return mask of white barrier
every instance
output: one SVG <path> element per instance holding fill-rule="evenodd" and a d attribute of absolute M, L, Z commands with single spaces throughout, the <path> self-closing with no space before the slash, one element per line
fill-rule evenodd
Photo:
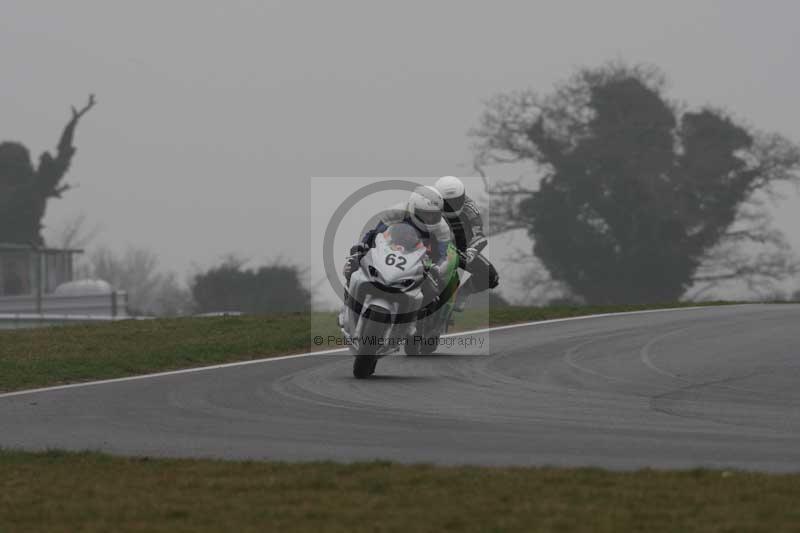
<path fill-rule="evenodd" d="M 127 320 L 150 320 L 155 317 L 134 317 L 128 316 L 120 317 L 81 315 L 36 314 L 35 314 L 0 314 L 0 331 L 7 330 L 27 329 L 85 323 L 98 323 L 113 322 Z"/>
<path fill-rule="evenodd" d="M 98 317 L 127 317 L 127 293 L 120 291 L 114 291 L 108 294 L 90 295 L 69 295 L 49 294 L 43 295 L 39 301 L 35 295 L 13 296 L 0 297 L 0 315 L 56 315 L 61 316 L 74 315 Z"/>

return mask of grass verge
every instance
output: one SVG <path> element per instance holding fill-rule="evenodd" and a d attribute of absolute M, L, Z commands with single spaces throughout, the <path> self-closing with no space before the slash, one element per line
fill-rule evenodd
<path fill-rule="evenodd" d="M 334 313 L 256 316 L 164 319 L 55 327 L 37 329 L 0 332 L 0 392 L 98 379 L 107 379 L 184 368 L 245 360 L 327 348 L 331 345 L 315 346 L 312 342 L 314 335 L 339 336 Z M 594 314 L 694 305 L 673 303 L 655 306 L 551 307 L 512 307 L 494 308 L 488 313 L 484 310 L 470 310 L 457 316 L 456 331 L 507 324 Z"/>
<path fill-rule="evenodd" d="M 666 532 L 796 531 L 800 520 L 800 476 L 699 470 L 677 472 L 665 471 L 611 472 L 595 469 L 507 468 L 407 466 L 381 462 L 354 464 L 312 463 L 298 464 L 117 458 L 93 453 L 46 453 L 0 452 L 0 532 L 188 531 L 407 532 L 627 531 Z"/>

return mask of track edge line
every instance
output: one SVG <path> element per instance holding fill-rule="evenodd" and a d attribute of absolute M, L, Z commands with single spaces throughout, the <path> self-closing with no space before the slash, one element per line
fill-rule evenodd
<path fill-rule="evenodd" d="M 311 352 L 270 357 L 212 365 L 122 377 L 29 389 L 0 393 L 0 399 L 33 394 L 47 392 L 149 379 L 251 365 L 291 359 L 333 354 L 347 352 L 347 348 L 334 349 Z M 697 306 L 604 313 L 535 321 L 465 331 L 441 335 L 445 338 L 486 333 L 511 329 L 572 321 L 662 312 L 701 310 L 725 307 L 755 306 L 764 304 L 747 303 L 719 306 Z"/>

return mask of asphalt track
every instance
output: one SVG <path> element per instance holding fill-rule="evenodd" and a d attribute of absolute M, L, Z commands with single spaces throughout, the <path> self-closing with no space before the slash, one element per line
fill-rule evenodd
<path fill-rule="evenodd" d="M 489 344 L 467 348 L 457 344 L 431 357 L 390 356 L 381 360 L 375 378 L 356 381 L 351 375 L 352 356 L 342 352 L 279 359 L 265 362 L 0 396 L 0 447 L 99 450 L 119 454 L 293 460 L 387 460 L 449 464 L 520 465 L 587 465 L 620 469 L 644 467 L 685 468 L 698 466 L 775 471 L 800 471 L 800 304 L 719 307 L 605 316 L 513 327 L 475 334 Z"/>

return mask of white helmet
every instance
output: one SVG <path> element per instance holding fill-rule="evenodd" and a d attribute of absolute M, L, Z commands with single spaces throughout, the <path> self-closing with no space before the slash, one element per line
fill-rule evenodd
<path fill-rule="evenodd" d="M 408 201 L 407 210 L 413 221 L 421 228 L 432 230 L 439 224 L 442 218 L 443 198 L 436 188 L 429 186 L 420 186 L 413 191 Z"/>
<path fill-rule="evenodd" d="M 461 180 L 452 176 L 445 176 L 436 181 L 435 187 L 441 195 L 444 201 L 443 212 L 444 216 L 448 218 L 455 218 L 459 216 L 463 207 L 465 200 L 465 186 Z"/>

